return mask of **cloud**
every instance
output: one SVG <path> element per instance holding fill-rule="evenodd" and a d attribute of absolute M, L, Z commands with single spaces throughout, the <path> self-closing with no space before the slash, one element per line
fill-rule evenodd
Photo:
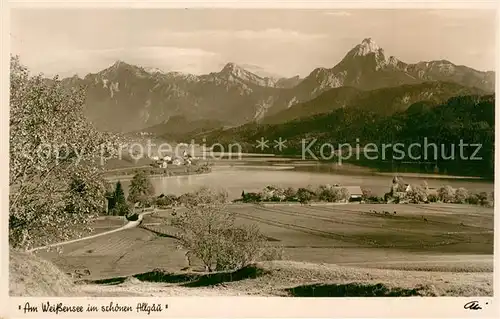
<path fill-rule="evenodd" d="M 496 10 L 486 9 L 433 9 L 435 10 L 430 10 L 422 11 L 426 14 L 437 17 L 447 19 L 469 20 L 480 19 L 490 19 L 494 17 L 496 13 Z"/>
<path fill-rule="evenodd" d="M 194 48 L 173 47 L 167 46 L 144 46 L 146 47 L 128 48 L 114 48 L 95 50 L 63 49 L 54 48 L 46 51 L 42 51 L 34 58 L 25 60 L 21 52 L 21 59 L 33 72 L 38 73 L 42 72 L 50 76 L 57 74 L 61 76 L 69 76 L 76 74 L 83 76 L 89 73 L 93 73 L 97 72 L 119 60 L 145 67 L 155 67 L 167 71 L 174 71 L 187 72 L 196 74 L 203 73 L 213 69 L 214 65 L 220 64 L 221 57 L 216 53 Z"/>
<path fill-rule="evenodd" d="M 324 13 L 325 15 L 338 16 L 351 16 L 352 14 L 352 13 L 345 11 L 329 11 Z"/>
<path fill-rule="evenodd" d="M 320 39 L 326 38 L 329 35 L 318 33 L 305 33 L 297 31 L 277 28 L 268 28 L 270 29 L 258 30 L 205 30 L 186 32 L 174 32 L 170 31 L 164 32 L 161 36 L 164 40 L 168 40 L 174 38 L 178 39 L 193 38 L 218 39 L 227 39 L 258 40 L 287 41 L 300 41 Z"/>

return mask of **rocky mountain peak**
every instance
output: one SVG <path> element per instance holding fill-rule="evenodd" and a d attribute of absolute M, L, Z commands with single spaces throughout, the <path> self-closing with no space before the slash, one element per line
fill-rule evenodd
<path fill-rule="evenodd" d="M 119 60 L 118 60 L 113 63 L 113 65 L 108 69 L 119 69 L 125 67 L 131 66 L 131 65 L 123 61 Z"/>
<path fill-rule="evenodd" d="M 230 74 L 235 76 L 240 77 L 245 74 L 250 73 L 250 72 L 241 67 L 236 64 L 232 62 L 230 62 L 226 64 L 221 71 L 220 74 L 228 75 Z"/>
<path fill-rule="evenodd" d="M 150 75 L 144 68 L 133 65 L 120 60 L 117 60 L 114 64 L 100 72 L 98 74 L 105 77 L 110 77 L 108 76 L 115 77 L 126 76 L 132 74 L 138 77 L 146 77 Z"/>
<path fill-rule="evenodd" d="M 356 46 L 353 50 L 354 55 L 359 56 L 365 56 L 371 53 L 375 53 L 376 54 L 381 53 L 384 51 L 370 38 L 365 38 L 361 43 Z"/>

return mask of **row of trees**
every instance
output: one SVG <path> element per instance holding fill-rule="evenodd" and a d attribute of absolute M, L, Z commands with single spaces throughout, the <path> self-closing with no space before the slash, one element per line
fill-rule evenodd
<path fill-rule="evenodd" d="M 491 206 L 494 200 L 492 192 L 489 196 L 486 192 L 473 193 L 462 187 L 455 189 L 449 185 L 446 185 L 434 190 L 429 189 L 428 185 L 425 181 L 420 185 L 409 185 L 404 183 L 402 179 L 394 178 L 390 192 L 386 194 L 385 201 L 419 203 L 434 202 L 450 203 L 465 204 L 469 204 L 487 206 Z"/>
<path fill-rule="evenodd" d="M 437 190 L 437 195 L 429 195 L 429 201 L 433 202 L 440 201 L 446 203 L 471 204 L 476 205 L 487 206 L 491 206 L 493 202 L 494 196 L 492 192 L 489 196 L 487 192 L 472 193 L 463 187 L 455 189 L 448 185 L 442 187 Z"/>
<path fill-rule="evenodd" d="M 241 199 L 238 201 L 247 202 L 281 202 L 285 201 L 290 202 L 294 202 L 307 203 L 312 201 L 335 202 L 348 201 L 350 197 L 349 191 L 345 188 L 328 185 L 321 185 L 315 189 L 311 186 L 295 189 L 290 187 L 286 188 L 282 188 L 274 186 L 267 186 L 262 191 L 257 193 L 253 192 L 242 192 Z"/>

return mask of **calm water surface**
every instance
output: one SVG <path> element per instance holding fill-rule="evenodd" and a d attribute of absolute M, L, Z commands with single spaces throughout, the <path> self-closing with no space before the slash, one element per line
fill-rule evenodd
<path fill-rule="evenodd" d="M 220 162 L 215 165 L 211 173 L 199 175 L 164 177 L 156 177 L 151 179 L 157 195 L 161 193 L 179 195 L 196 190 L 200 187 L 205 186 L 216 189 L 223 189 L 228 192 L 230 199 L 239 198 L 242 192 L 255 192 L 261 190 L 267 185 L 298 188 L 310 185 L 315 186 L 322 184 L 338 184 L 346 186 L 359 186 L 368 188 L 375 194 L 380 196 L 389 191 L 392 180 L 391 176 L 379 176 L 362 169 L 334 168 L 329 165 L 323 165 L 302 163 L 300 166 L 293 162 L 276 164 L 268 161 L 235 161 L 231 162 Z M 493 182 L 470 179 L 440 178 L 433 178 L 426 176 L 425 178 L 411 177 L 405 177 L 404 182 L 412 184 L 420 184 L 425 180 L 431 188 L 450 184 L 453 188 L 464 187 L 473 192 L 492 192 L 494 188 Z M 128 189 L 129 181 L 122 181 L 124 188 Z"/>

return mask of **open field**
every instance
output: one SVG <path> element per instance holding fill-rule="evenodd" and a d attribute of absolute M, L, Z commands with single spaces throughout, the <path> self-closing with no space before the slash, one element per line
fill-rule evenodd
<path fill-rule="evenodd" d="M 275 238 L 282 244 L 289 247 L 297 246 L 314 248 L 318 246 L 336 248 L 346 247 L 400 249 L 416 252 L 432 251 L 438 253 L 458 253 L 493 254 L 493 209 L 464 205 L 435 204 L 429 205 L 364 204 L 349 204 L 347 205 L 321 206 L 269 206 L 252 205 L 230 206 L 240 217 L 242 223 L 257 223 L 263 230 L 266 235 Z"/>
<path fill-rule="evenodd" d="M 151 232 L 141 228 L 133 228 L 108 235 L 71 244 L 65 245 L 62 253 L 41 251 L 37 252 L 38 255 L 53 262 L 66 273 L 82 272 L 86 270 L 90 271 L 88 278 L 94 279 L 136 274 L 159 267 L 172 270 L 179 270 L 187 265 L 184 253 L 176 248 L 175 240 L 170 238 L 161 238 Z"/>
<path fill-rule="evenodd" d="M 272 244 L 284 246 L 286 259 L 301 262 L 344 265 L 348 267 L 394 270 L 460 273 L 488 273 L 493 271 L 493 209 L 476 206 L 441 204 L 413 205 L 378 204 L 353 204 L 322 206 L 233 204 L 228 207 L 237 214 L 237 224 L 256 224 Z M 185 251 L 178 249 L 176 239 L 161 234 L 175 235 L 176 229 L 166 224 L 171 217 L 171 210 L 163 210 L 152 216 L 145 216 L 142 227 L 128 230 L 64 246 L 62 255 L 55 252 L 39 252 L 40 255 L 52 261 L 66 273 L 71 273 L 76 270 L 88 269 L 90 273 L 83 278 L 100 279 L 138 274 L 161 268 L 175 273 L 188 266 Z M 96 223 L 102 228 L 119 226 L 120 220 L 111 216 Z"/>

